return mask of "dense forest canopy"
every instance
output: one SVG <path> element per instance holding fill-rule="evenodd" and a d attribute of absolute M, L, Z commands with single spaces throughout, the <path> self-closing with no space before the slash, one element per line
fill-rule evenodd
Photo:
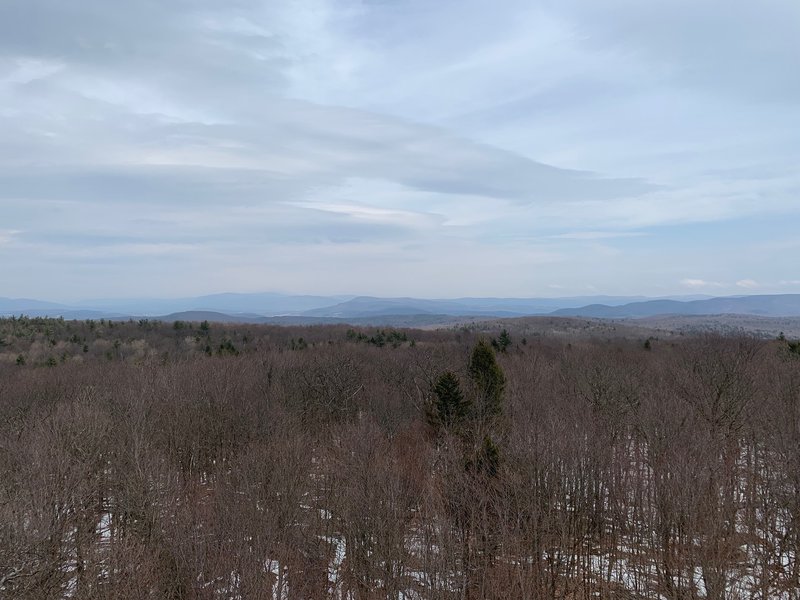
<path fill-rule="evenodd" d="M 119 322 L 16 318 L 0 320 L 0 598 L 357 598 L 711 598 L 800 598 L 800 346 L 790 340 L 707 335 L 657 339 L 523 334 L 514 330 L 404 330 L 327 326 L 300 328 L 204 323 Z"/>

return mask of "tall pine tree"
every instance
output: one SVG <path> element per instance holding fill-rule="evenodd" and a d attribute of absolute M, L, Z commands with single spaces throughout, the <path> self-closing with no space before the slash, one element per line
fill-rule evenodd
<path fill-rule="evenodd" d="M 434 427 L 438 429 L 443 427 L 449 429 L 461 426 L 471 415 L 471 404 L 465 397 L 461 389 L 458 377 L 452 371 L 445 371 L 438 379 L 433 388 L 435 399 L 429 419 Z"/>
<path fill-rule="evenodd" d="M 495 352 L 490 344 L 484 340 L 480 340 L 476 345 L 471 355 L 468 367 L 468 371 L 478 394 L 477 416 L 490 419 L 498 417 L 502 414 L 502 398 L 505 387 L 505 377 L 496 360 Z"/>

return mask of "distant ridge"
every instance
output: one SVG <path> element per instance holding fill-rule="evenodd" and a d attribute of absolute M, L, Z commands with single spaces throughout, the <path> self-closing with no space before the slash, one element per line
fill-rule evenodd
<path fill-rule="evenodd" d="M 0 297 L 0 314 L 12 314 L 19 311 L 42 310 L 62 310 L 66 308 L 64 305 L 57 303 L 24 298 L 6 298 Z"/>
<path fill-rule="evenodd" d="M 635 302 L 619 306 L 611 306 L 600 304 L 593 304 L 578 308 L 566 308 L 557 310 L 550 314 L 557 316 L 574 316 L 604 318 L 642 318 L 663 315 L 712 315 L 731 314 L 780 317 L 800 316 L 800 294 L 786 294 L 782 295 L 762 295 L 722 297 L 681 302 L 673 300 L 653 300 L 641 302 Z"/>
<path fill-rule="evenodd" d="M 457 316 L 487 316 L 506 317 L 548 314 L 560 308 L 578 307 L 591 303 L 602 302 L 611 306 L 629 303 L 636 300 L 645 300 L 645 297 L 628 297 L 606 296 L 553 298 L 467 298 L 445 299 L 421 299 L 408 297 L 390 298 L 383 298 L 368 296 L 359 296 L 334 305 L 305 311 L 304 316 L 349 318 L 356 317 L 371 317 L 381 315 L 443 314 Z"/>
<path fill-rule="evenodd" d="M 340 318 L 332 317 L 319 317 L 296 315 L 266 317 L 254 315 L 233 315 L 210 311 L 186 311 L 167 315 L 151 317 L 141 317 L 153 320 L 167 322 L 183 321 L 187 322 L 240 323 L 283 325 L 346 325 L 416 327 L 435 325 L 442 325 L 454 322 L 459 318 L 451 315 L 433 314 L 412 314 L 378 315 L 363 317 Z"/>
<path fill-rule="evenodd" d="M 206 321 L 220 323 L 255 323 L 262 322 L 263 317 L 247 315 L 233 315 L 212 311 L 181 311 L 183 312 L 173 313 L 167 315 L 155 317 L 149 317 L 150 319 L 168 322 L 184 321 L 189 322 L 201 322 Z"/>
<path fill-rule="evenodd" d="M 389 323 L 398 321 L 415 322 L 438 322 L 449 317 L 504 318 L 542 315 L 620 319 L 643 318 L 664 315 L 713 315 L 732 314 L 756 316 L 787 317 L 800 316 L 800 294 L 762 295 L 720 297 L 672 297 L 653 299 L 638 297 L 604 296 L 549 298 L 480 298 L 424 299 L 408 297 L 386 298 L 366 296 L 318 296 L 265 293 L 261 294 L 224 294 L 176 299 L 90 300 L 69 305 L 30 299 L 0 298 L 0 317 L 16 315 L 62 317 L 66 319 L 100 319 L 155 318 L 167 320 L 214 320 L 222 322 L 282 322 L 295 324 L 352 322 Z"/>
<path fill-rule="evenodd" d="M 503 301 L 498 300 L 484 303 L 464 301 L 432 300 L 409 298 L 390 298 L 358 297 L 336 305 L 307 311 L 302 316 L 315 317 L 362 318 L 393 315 L 420 315 L 445 314 L 455 316 L 473 315 L 478 316 L 484 315 L 499 316 L 518 316 L 531 313 L 531 311 L 519 310 L 509 310 L 503 307 Z M 537 313 L 540 309 L 532 308 Z"/>

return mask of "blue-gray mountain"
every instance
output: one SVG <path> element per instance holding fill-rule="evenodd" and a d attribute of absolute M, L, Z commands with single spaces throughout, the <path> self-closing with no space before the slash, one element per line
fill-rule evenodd
<path fill-rule="evenodd" d="M 372 320 L 390 323 L 394 319 L 409 322 L 411 317 L 507 317 L 546 315 L 609 318 L 640 318 L 661 315 L 709 315 L 730 314 L 781 317 L 800 316 L 800 294 L 717 297 L 696 296 L 657 298 L 606 296 L 554 298 L 476 298 L 436 299 L 293 295 L 270 293 L 255 294 L 223 294 L 177 299 L 133 299 L 91 300 L 65 304 L 29 299 L 0 298 L 0 315 L 59 316 L 69 319 L 146 317 L 167 319 L 179 314 L 209 314 L 209 319 L 248 322 L 331 322 Z"/>
<path fill-rule="evenodd" d="M 659 299 L 614 306 L 603 304 L 594 304 L 577 308 L 563 308 L 551 313 L 558 316 L 575 316 L 605 318 L 640 318 L 661 315 L 710 315 L 733 314 L 778 317 L 800 316 L 800 294 L 786 294 L 782 295 L 757 295 L 733 297 L 721 297 L 687 301 L 679 301 L 668 299 Z"/>

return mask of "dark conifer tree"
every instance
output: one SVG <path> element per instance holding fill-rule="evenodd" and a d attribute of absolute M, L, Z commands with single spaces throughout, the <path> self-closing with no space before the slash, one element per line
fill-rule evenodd
<path fill-rule="evenodd" d="M 478 396 L 478 416 L 482 418 L 491 418 L 498 417 L 502 412 L 502 398 L 505 386 L 505 378 L 502 370 L 496 361 L 496 357 L 491 345 L 484 340 L 480 340 L 473 350 L 469 363 L 468 369 L 470 377 L 475 385 Z"/>
<path fill-rule="evenodd" d="M 433 388 L 435 399 L 430 419 L 432 425 L 437 428 L 443 427 L 448 429 L 462 425 L 471 413 L 470 403 L 465 397 L 461 389 L 458 377 L 450 371 L 445 371 L 438 379 Z"/>

